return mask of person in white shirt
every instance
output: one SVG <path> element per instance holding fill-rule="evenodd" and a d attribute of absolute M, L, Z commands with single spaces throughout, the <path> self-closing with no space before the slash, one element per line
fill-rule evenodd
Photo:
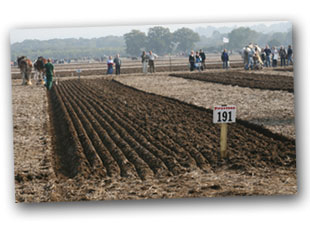
<path fill-rule="evenodd" d="M 147 67 L 148 61 L 148 57 L 145 51 L 143 51 L 141 56 L 142 62 L 142 70 L 144 74 L 147 74 Z"/>
<path fill-rule="evenodd" d="M 150 73 L 154 73 L 155 71 L 155 60 L 157 56 L 156 55 L 151 52 L 153 51 L 149 51 L 148 59 L 149 65 L 149 67 Z"/>
<path fill-rule="evenodd" d="M 277 49 L 274 47 L 272 47 L 272 65 L 273 67 L 277 67 L 277 62 L 279 57 L 279 53 Z"/>

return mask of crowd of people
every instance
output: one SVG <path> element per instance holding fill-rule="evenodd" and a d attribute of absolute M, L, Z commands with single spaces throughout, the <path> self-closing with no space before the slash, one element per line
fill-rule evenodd
<path fill-rule="evenodd" d="M 202 70 L 206 69 L 206 56 L 205 52 L 201 49 L 198 51 L 196 51 L 196 53 L 192 50 L 189 56 L 189 63 L 190 71 L 198 70 L 199 71 L 204 71 Z M 223 63 L 223 69 L 228 69 L 229 67 L 229 55 L 226 48 L 225 48 L 221 54 L 221 59 Z"/>
<path fill-rule="evenodd" d="M 275 47 L 269 48 L 268 44 L 262 49 L 256 45 L 250 44 L 243 49 L 244 64 L 245 64 L 244 68 L 248 70 L 249 69 L 254 69 L 259 65 L 267 67 L 278 67 L 278 60 L 280 60 L 280 66 L 286 66 L 293 65 L 293 50 L 290 44 L 286 50 L 284 46 L 282 46 L 278 49 Z M 195 52 L 192 50 L 189 56 L 189 67 L 190 71 L 198 70 L 199 71 L 203 71 L 206 67 L 206 53 L 201 49 Z M 147 54 L 144 50 L 140 56 L 142 64 L 142 71 L 144 74 L 151 73 L 155 73 L 155 61 L 158 56 L 151 51 L 150 50 Z M 120 76 L 122 62 L 118 53 L 115 57 L 109 56 L 107 62 L 107 74 L 114 74 L 114 66 L 115 68 L 115 74 Z M 55 74 L 54 67 L 49 58 L 48 61 L 44 68 L 45 78 L 45 85 L 48 90 L 52 89 L 53 77 Z M 229 54 L 225 48 L 221 54 L 221 58 L 222 64 L 223 69 L 227 69 L 230 67 L 229 62 Z"/>
<path fill-rule="evenodd" d="M 271 50 L 267 44 L 265 48 L 261 52 L 261 58 L 263 62 L 265 67 L 277 67 L 278 65 L 278 60 L 280 57 L 280 66 L 285 66 L 292 65 L 293 63 L 293 50 L 290 44 L 286 50 L 284 46 L 280 46 L 279 51 L 276 47 L 272 47 Z"/>
<path fill-rule="evenodd" d="M 250 69 L 259 69 L 263 67 L 277 67 L 278 65 L 278 61 L 280 58 L 280 66 L 287 66 L 293 64 L 293 51 L 291 46 L 290 44 L 286 50 L 284 46 L 280 46 L 280 48 L 279 49 L 274 46 L 271 49 L 267 44 L 266 47 L 262 49 L 257 46 L 257 45 L 250 44 L 244 48 L 243 53 L 244 60 L 245 64 L 244 68 L 247 70 Z"/>
<path fill-rule="evenodd" d="M 206 67 L 206 62 L 205 64 L 206 58 L 206 56 L 203 50 L 201 48 L 200 51 L 196 51 L 196 53 L 192 50 L 189 56 L 190 71 L 192 71 L 196 70 L 201 71 L 205 69 Z"/>
<path fill-rule="evenodd" d="M 271 50 L 267 44 L 265 49 L 258 50 L 258 47 L 252 46 L 247 53 L 247 60 L 245 63 L 245 69 L 254 69 L 255 65 L 260 63 L 266 67 L 277 67 L 278 63 L 278 59 L 280 58 L 280 66 L 287 66 L 293 63 L 293 51 L 291 45 L 289 45 L 287 51 L 282 45 L 279 50 L 273 46 Z M 206 53 L 201 49 L 195 52 L 192 50 L 189 56 L 189 67 L 190 71 L 198 70 L 199 71 L 203 71 L 206 67 Z M 144 74 L 151 73 L 155 73 L 155 60 L 158 56 L 151 51 L 147 52 L 143 51 L 140 57 L 142 64 L 142 71 Z M 115 57 L 109 56 L 107 62 L 107 74 L 114 74 L 114 66 L 115 68 L 115 74 L 120 76 L 122 62 L 118 53 Z M 229 54 L 226 48 L 221 54 L 221 58 L 222 64 L 223 69 L 227 69 L 230 67 L 229 62 Z M 249 46 L 246 47 L 249 48 Z"/>
<path fill-rule="evenodd" d="M 141 57 L 142 67 L 142 72 L 147 75 L 148 71 L 151 73 L 155 73 L 155 60 L 158 56 L 151 51 L 150 50 L 147 54 L 145 51 L 143 51 L 140 57 Z M 113 74 L 114 70 L 114 64 L 115 66 L 115 73 L 116 75 L 120 75 L 121 69 L 121 61 L 120 56 L 121 55 L 117 54 L 114 59 L 110 55 L 107 61 L 107 74 Z"/>
<path fill-rule="evenodd" d="M 278 67 L 278 60 L 280 60 L 280 65 L 283 66 L 293 65 L 293 50 L 290 44 L 286 50 L 282 45 L 278 50 L 275 46 L 270 49 L 268 45 L 263 49 L 260 48 L 256 45 L 250 44 L 244 48 L 242 56 L 244 57 L 244 67 L 246 70 L 250 69 L 254 69 L 265 66 L 266 67 Z M 190 71 L 196 70 L 201 71 L 206 68 L 206 55 L 201 48 L 200 52 L 196 51 L 196 53 L 192 50 L 189 56 L 189 63 Z M 230 67 L 229 60 L 229 54 L 226 48 L 222 50 L 221 57 L 222 65 L 223 69 L 227 69 Z"/>

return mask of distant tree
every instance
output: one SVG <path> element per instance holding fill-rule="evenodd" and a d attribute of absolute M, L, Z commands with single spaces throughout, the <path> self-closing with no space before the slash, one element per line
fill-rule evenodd
<path fill-rule="evenodd" d="M 148 50 L 151 50 L 156 53 L 160 55 L 163 55 L 171 52 L 172 46 L 172 34 L 168 28 L 166 28 L 159 26 L 155 26 L 157 27 L 150 28 L 148 32 L 147 39 L 147 46 Z"/>
<path fill-rule="evenodd" d="M 230 49 L 234 49 L 238 50 L 243 48 L 246 45 L 250 43 L 257 43 L 258 35 L 258 33 L 257 32 L 250 29 L 250 28 L 241 27 L 236 29 L 235 29 L 228 34 L 229 39 L 228 48 Z"/>
<path fill-rule="evenodd" d="M 132 30 L 131 32 L 124 34 L 125 41 L 126 45 L 126 52 L 131 55 L 136 56 L 138 56 L 141 52 L 141 51 L 145 49 L 147 38 L 145 33 L 138 30 Z"/>
<path fill-rule="evenodd" d="M 270 47 L 274 47 L 273 46 L 277 47 L 281 45 L 281 41 L 280 43 L 277 39 L 273 39 L 269 41 L 268 44 Z"/>
<path fill-rule="evenodd" d="M 183 26 L 183 28 L 176 30 L 173 34 L 173 41 L 178 43 L 177 50 L 183 52 L 187 52 L 192 49 L 193 49 L 195 42 L 198 42 L 200 39 L 199 34 L 188 28 L 184 28 Z"/>
<path fill-rule="evenodd" d="M 291 29 L 286 35 L 286 37 L 285 41 L 286 41 L 285 45 L 292 45 L 293 40 L 293 36 L 292 31 Z"/>

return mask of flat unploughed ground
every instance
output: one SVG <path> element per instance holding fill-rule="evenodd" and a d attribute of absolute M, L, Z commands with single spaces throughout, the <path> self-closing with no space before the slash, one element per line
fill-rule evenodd
<path fill-rule="evenodd" d="M 120 79 L 135 87 L 135 82 L 158 87 L 158 82 L 163 81 L 167 84 L 168 79 L 176 86 L 180 86 L 178 81 L 189 81 L 182 78 L 170 77 L 166 74 L 153 74 L 148 76 L 134 75 L 122 75 L 115 80 L 104 77 L 63 80 L 47 94 L 43 86 L 20 86 L 20 81 L 13 81 L 14 143 L 15 167 L 16 202 L 38 202 L 61 201 L 127 199 L 203 197 L 249 195 L 295 194 L 297 190 L 295 142 L 294 136 L 283 133 L 276 133 L 242 119 L 229 126 L 228 159 L 219 159 L 219 125 L 212 124 L 212 111 L 205 106 L 199 107 L 191 99 L 184 103 L 183 99 L 175 99 L 183 93 L 186 98 L 187 89 L 171 89 L 169 98 L 144 92 L 120 83 Z M 284 94 L 274 95 L 280 101 L 287 101 L 287 91 L 277 91 Z M 205 86 L 193 84 L 191 80 L 188 88 L 196 87 L 195 97 Z M 251 101 L 260 100 L 260 94 L 256 93 Z M 253 108 L 249 106 L 249 114 L 252 115 Z M 227 94 L 237 99 L 240 95 L 233 95 Z M 220 84 L 204 83 L 216 86 Z M 258 89 L 254 91 L 267 91 Z"/>

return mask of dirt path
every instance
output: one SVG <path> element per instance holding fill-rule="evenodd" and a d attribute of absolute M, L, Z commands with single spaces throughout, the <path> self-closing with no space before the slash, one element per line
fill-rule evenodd
<path fill-rule="evenodd" d="M 48 131 L 49 123 L 48 106 L 45 88 L 41 86 L 22 86 L 20 81 L 13 81 L 13 115 L 14 149 L 15 186 L 16 202 L 35 202 L 48 201 L 51 197 L 51 193 L 54 187 L 55 176 L 52 163 L 52 153 L 51 136 Z"/>

